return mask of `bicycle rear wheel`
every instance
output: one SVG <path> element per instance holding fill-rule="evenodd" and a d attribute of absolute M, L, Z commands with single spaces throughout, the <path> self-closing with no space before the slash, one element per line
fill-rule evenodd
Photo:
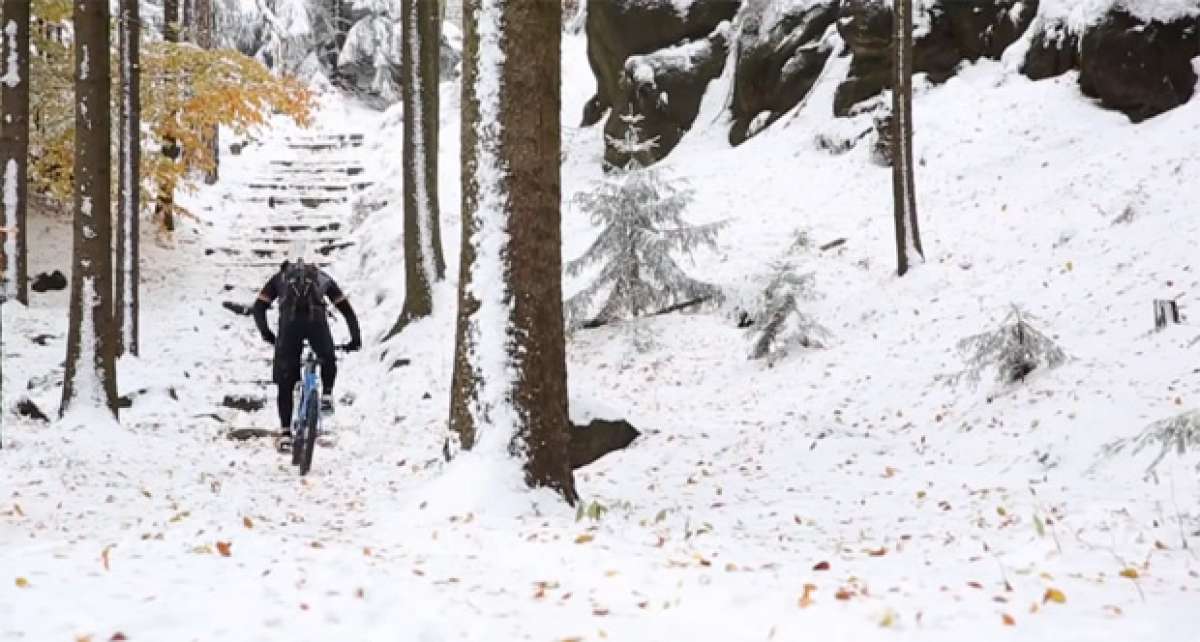
<path fill-rule="evenodd" d="M 311 468 L 317 438 L 319 414 L 319 399 L 317 394 L 311 394 L 306 401 L 304 428 L 298 447 L 302 449 L 303 457 L 300 463 L 300 473 L 303 477 Z"/>
<path fill-rule="evenodd" d="M 292 466 L 300 466 L 303 460 L 303 452 L 302 447 L 304 431 L 303 426 L 303 419 L 304 415 L 302 409 L 293 413 L 291 432 L 292 442 L 291 446 L 292 462 Z M 298 382 L 293 389 L 293 398 L 297 404 L 301 404 L 304 399 L 301 386 Z"/>

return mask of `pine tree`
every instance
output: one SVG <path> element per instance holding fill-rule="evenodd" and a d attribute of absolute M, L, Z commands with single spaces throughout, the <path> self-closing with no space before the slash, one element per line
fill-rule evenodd
<path fill-rule="evenodd" d="M 26 229 L 29 155 L 30 71 L 30 0 L 3 0 L 3 23 L 0 34 L 0 123 L 0 248 L 2 281 L 0 285 L 0 299 L 15 299 L 24 305 L 28 303 L 27 238 Z"/>
<path fill-rule="evenodd" d="M 560 127 L 561 95 L 561 7 L 558 2 L 530 2 L 523 0 L 469 0 L 466 9 L 466 46 L 463 84 L 463 197 L 462 254 L 450 424 L 462 448 L 491 453 L 493 457 L 512 457 L 522 463 L 526 484 L 554 489 L 571 505 L 578 499 L 568 452 L 569 426 L 564 330 L 561 304 Z"/>
<path fill-rule="evenodd" d="M 112 309 L 112 264 L 110 186 L 110 45 L 108 0 L 74 0 L 74 33 L 76 102 L 75 115 L 75 223 L 67 352 L 60 416 L 78 408 L 108 408 L 115 416 L 117 409 L 115 350 L 116 345 Z"/>
<path fill-rule="evenodd" d="M 431 315 L 433 309 L 433 284 L 444 279 L 445 269 L 440 232 L 437 170 L 439 131 L 439 37 L 441 20 L 439 8 L 431 2 L 420 0 L 404 0 L 402 7 L 402 73 L 403 127 L 404 237 L 406 294 L 403 308 L 387 339 L 399 333 L 410 321 Z"/>
<path fill-rule="evenodd" d="M 141 117 L 140 84 L 140 36 L 141 32 L 139 0 L 121 0 L 119 26 L 120 86 L 119 158 L 117 236 L 117 256 L 115 307 L 119 338 L 118 353 L 139 354 L 139 299 L 140 283 L 139 260 L 140 233 L 139 228 L 140 209 Z"/>
<path fill-rule="evenodd" d="M 800 303 L 816 298 L 814 272 L 800 273 L 792 262 L 784 260 L 772 264 L 766 286 L 757 300 L 756 311 L 750 315 L 751 326 L 747 329 L 747 335 L 751 341 L 750 359 L 767 358 L 769 364 L 773 364 L 788 353 L 792 347 L 821 348 L 829 336 L 829 331 L 801 309 Z"/>
<path fill-rule="evenodd" d="M 959 342 L 958 348 L 967 358 L 966 370 L 948 379 L 953 383 L 964 377 L 972 383 L 977 383 L 985 369 L 995 368 L 998 381 L 1003 384 L 1011 384 L 1023 381 L 1027 375 L 1039 368 L 1053 369 L 1066 361 L 1067 355 L 1053 340 L 1032 326 L 1031 321 L 1037 319 L 1014 305 L 997 329 L 968 337 Z"/>
<path fill-rule="evenodd" d="M 703 300 L 719 297 L 719 289 L 713 285 L 691 278 L 677 265 L 672 253 L 690 254 L 698 247 L 716 248 L 716 237 L 724 223 L 691 226 L 681 218 L 693 198 L 693 191 L 682 181 L 668 179 L 659 165 L 645 166 L 657 139 L 642 140 L 638 124 L 643 119 L 639 114 L 622 115 L 627 127 L 623 140 L 609 137 L 608 144 L 630 159 L 624 168 L 614 169 L 590 191 L 578 194 L 574 199 L 595 224 L 604 227 L 599 236 L 582 256 L 566 264 L 567 275 L 576 276 L 592 265 L 603 265 L 595 279 L 565 302 L 569 327 L 607 323 L 623 317 L 637 317 L 680 302 Z M 594 319 L 587 319 L 599 297 L 605 299 Z"/>
<path fill-rule="evenodd" d="M 892 45 L 893 97 L 892 120 L 894 218 L 898 261 L 898 275 L 903 276 L 918 257 L 922 260 L 924 256 L 919 232 L 915 196 L 912 144 L 913 126 L 912 119 L 913 31 L 912 0 L 893 0 L 893 40 Z"/>

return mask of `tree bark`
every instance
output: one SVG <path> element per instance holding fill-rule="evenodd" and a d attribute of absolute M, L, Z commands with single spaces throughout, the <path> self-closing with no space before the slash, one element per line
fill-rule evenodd
<path fill-rule="evenodd" d="M 399 317 L 386 338 L 394 337 L 411 321 L 429 316 L 433 311 L 433 285 L 445 277 L 445 265 L 440 234 L 438 189 L 439 103 L 440 16 L 437 5 L 427 0 L 402 0 L 402 72 L 403 132 L 404 231 L 406 286 L 405 302 Z"/>
<path fill-rule="evenodd" d="M 912 146 L 912 77 L 913 71 L 912 0 L 894 0 L 892 56 L 893 86 L 893 181 L 894 213 L 899 276 L 904 276 L 918 256 L 923 261 L 923 251 L 920 239 L 915 197 L 915 183 Z"/>
<path fill-rule="evenodd" d="M 166 230 L 173 231 L 175 227 L 174 214 L 174 193 L 175 189 L 174 180 L 164 179 L 159 182 L 155 196 L 155 212 L 156 216 Z M 180 6 L 181 0 L 163 0 L 164 30 L 164 41 L 179 44 L 182 40 L 182 31 L 183 27 Z M 176 141 L 172 138 L 168 138 L 163 141 L 161 150 L 162 154 L 173 161 L 181 155 Z"/>
<path fill-rule="evenodd" d="M 194 27 L 195 41 L 198 46 L 210 51 L 214 45 L 215 14 L 216 6 L 213 0 L 194 0 Z M 205 184 L 214 185 L 219 179 L 220 146 L 219 126 L 214 125 L 205 136 L 212 158 L 212 167 L 205 172 Z"/>
<path fill-rule="evenodd" d="M 121 72 L 120 101 L 118 198 L 115 307 L 119 341 L 117 349 L 119 354 L 139 355 L 140 275 L 139 271 L 140 241 L 139 221 L 140 215 L 140 21 L 139 0 L 121 0 L 119 55 Z"/>
<path fill-rule="evenodd" d="M 0 38 L 3 42 L 0 56 L 0 138 L 0 229 L 0 255 L 3 259 L 3 298 L 16 300 L 28 305 L 27 221 L 27 197 L 29 150 L 30 0 L 3 0 L 3 24 L 0 28 Z"/>
<path fill-rule="evenodd" d="M 452 380 L 450 426 L 464 448 L 503 450 L 522 461 L 526 484 L 554 489 L 571 505 L 578 499 L 568 449 L 570 434 L 561 289 L 560 175 L 561 5 L 557 2 L 528 2 L 524 0 L 469 0 L 465 8 L 466 44 L 463 86 L 463 247 L 454 376 Z"/>
<path fill-rule="evenodd" d="M 73 261 L 66 363 L 60 416 L 77 408 L 107 408 L 116 416 L 117 402 L 115 353 L 116 342 L 112 305 L 112 262 L 110 188 L 111 171 L 110 120 L 109 8 L 107 0 L 74 0 L 75 94 L 75 215 Z"/>

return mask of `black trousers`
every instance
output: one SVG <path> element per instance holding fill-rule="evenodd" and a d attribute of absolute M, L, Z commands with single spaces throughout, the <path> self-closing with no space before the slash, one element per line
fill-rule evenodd
<path fill-rule="evenodd" d="M 313 350 L 320 364 L 323 394 L 332 395 L 337 372 L 333 341 L 328 323 L 322 318 L 317 320 L 294 319 L 281 322 L 275 346 L 273 379 L 277 386 L 277 406 L 281 428 L 290 427 L 294 404 L 293 388 L 300 379 L 302 352 L 305 339 Z"/>

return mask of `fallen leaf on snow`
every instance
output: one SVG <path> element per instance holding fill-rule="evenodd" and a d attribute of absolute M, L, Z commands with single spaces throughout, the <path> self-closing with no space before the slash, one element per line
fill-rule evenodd
<path fill-rule="evenodd" d="M 1066 602 L 1065 594 L 1060 590 L 1053 588 L 1048 588 L 1043 597 L 1043 603 L 1052 601 L 1061 604 Z"/>
<path fill-rule="evenodd" d="M 115 632 L 110 638 L 110 642 L 122 642 L 128 640 L 127 636 L 121 632 Z"/>
<path fill-rule="evenodd" d="M 103 567 L 106 571 L 110 570 L 110 560 L 109 556 L 110 550 L 115 546 L 110 544 L 106 546 L 102 549 L 101 558 Z"/>
<path fill-rule="evenodd" d="M 799 600 L 799 608 L 807 608 L 813 604 L 812 594 L 818 588 L 813 584 L 809 583 L 804 585 L 804 590 L 802 595 Z"/>
<path fill-rule="evenodd" d="M 830 570 L 830 564 L 826 561 L 822 561 L 813 566 L 813 571 L 825 571 Z"/>
<path fill-rule="evenodd" d="M 881 547 L 877 549 L 868 549 L 868 554 L 873 557 L 880 557 L 886 555 L 888 551 L 887 547 Z"/>
<path fill-rule="evenodd" d="M 247 516 L 243 517 L 243 526 L 248 529 L 253 528 L 254 524 L 250 517 Z"/>
<path fill-rule="evenodd" d="M 15 580 L 16 587 L 21 588 L 28 588 L 30 585 L 29 581 L 23 577 L 17 577 Z"/>
<path fill-rule="evenodd" d="M 231 542 L 227 542 L 217 541 L 216 544 L 216 548 L 219 554 L 223 557 L 231 557 Z"/>
<path fill-rule="evenodd" d="M 581 544 L 590 542 L 594 540 L 594 535 L 586 533 L 578 536 L 574 540 L 576 544 Z"/>
<path fill-rule="evenodd" d="M 1120 576 L 1131 579 L 1138 579 L 1139 575 L 1138 571 L 1132 567 L 1128 567 L 1120 571 Z"/>
<path fill-rule="evenodd" d="M 1004 625 L 1009 626 L 1015 626 L 1015 619 L 1010 614 L 1004 613 L 1006 614 L 1002 614 L 1002 621 Z"/>
<path fill-rule="evenodd" d="M 851 599 L 853 594 L 845 589 L 841 587 L 835 594 L 835 599 L 844 601 Z"/>
<path fill-rule="evenodd" d="M 981 589 L 983 588 L 981 584 L 979 582 L 975 581 L 968 581 L 967 584 L 969 587 L 977 589 Z"/>

